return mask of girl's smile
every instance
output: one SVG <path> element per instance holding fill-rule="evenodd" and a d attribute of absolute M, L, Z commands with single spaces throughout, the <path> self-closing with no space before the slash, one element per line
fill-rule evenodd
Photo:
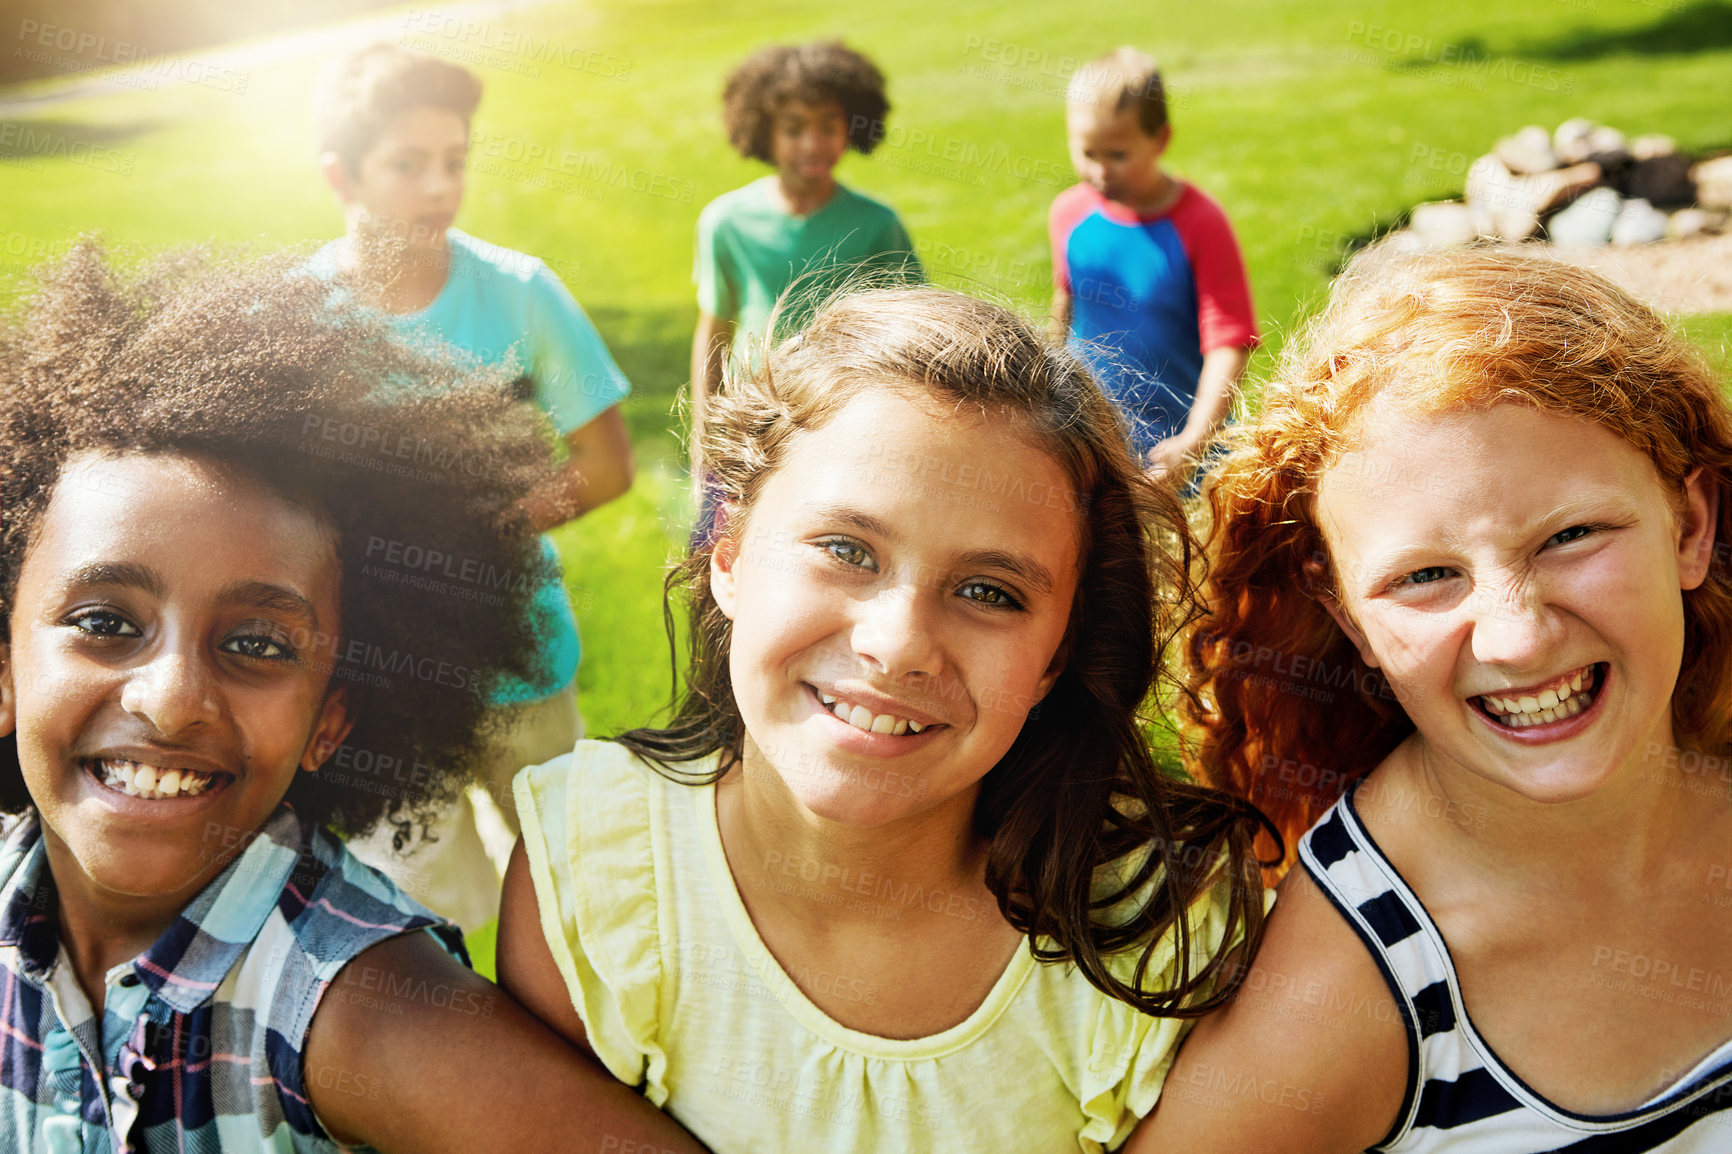
<path fill-rule="evenodd" d="M 943 803 L 969 804 L 980 780 L 1012 746 L 1029 711 L 1057 679 L 1078 576 L 1079 514 L 1065 472 L 1016 421 L 944 409 L 889 382 L 859 393 L 819 428 L 797 434 L 740 525 L 718 547 L 711 580 L 717 603 L 733 622 L 730 658 L 734 691 L 749 734 L 748 770 L 756 756 L 773 766 L 807 811 L 851 824 L 876 825 Z M 895 790 L 861 785 L 882 780 L 885 761 L 898 763 Z"/>
<path fill-rule="evenodd" d="M 0 700 L 0 732 L 16 732 L 21 765 L 53 859 L 71 855 L 58 879 L 83 879 L 107 893 L 161 896 L 196 891 L 223 866 L 242 833 L 257 829 L 281 800 L 297 771 L 316 768 L 349 728 L 341 694 L 328 694 L 338 616 L 338 571 L 329 532 L 316 516 L 220 466 L 180 456 L 86 454 L 70 460 L 37 528 L 18 580 Z"/>
<path fill-rule="evenodd" d="M 1490 409 L 1425 416 L 1373 410 L 1361 443 L 1323 474 L 1317 510 L 1335 564 L 1340 599 L 1331 609 L 1368 664 L 1382 668 L 1430 753 L 1539 801 L 1568 801 L 1638 768 L 1646 750 L 1672 745 L 1671 700 L 1683 649 L 1682 591 L 1703 581 L 1712 547 L 1713 497 L 1693 474 L 1679 509 L 1644 454 L 1592 422 L 1504 403 Z M 1415 461 L 1425 461 L 1423 484 L 1366 484 L 1366 478 L 1413 478 Z"/>

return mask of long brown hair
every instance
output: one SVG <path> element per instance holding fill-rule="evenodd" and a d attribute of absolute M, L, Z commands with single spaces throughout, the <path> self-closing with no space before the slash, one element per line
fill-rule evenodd
<path fill-rule="evenodd" d="M 703 433 L 703 458 L 728 513 L 721 533 L 735 533 L 797 434 L 820 427 L 861 390 L 903 381 L 945 404 L 1025 422 L 1068 475 L 1081 506 L 1083 570 L 1065 642 L 1068 662 L 1047 698 L 1029 714 L 1014 745 L 983 781 L 974 817 L 976 831 L 991 842 L 985 879 L 1010 923 L 1030 936 L 1038 959 L 1074 963 L 1097 988 L 1151 1015 L 1196 1016 L 1222 1003 L 1235 984 L 1220 955 L 1194 959 L 1188 909 L 1225 884 L 1229 940 L 1241 929 L 1253 948 L 1262 928 L 1262 891 L 1251 843 L 1267 821 L 1244 801 L 1164 775 L 1153 760 L 1142 728 L 1167 642 L 1190 615 L 1192 540 L 1176 497 L 1146 481 L 1128 451 L 1123 424 L 1079 361 L 1003 308 L 943 289 L 908 288 L 861 291 L 830 301 L 803 332 L 769 351 L 758 368 L 733 374 L 711 403 Z M 669 579 L 669 635 L 674 636 L 671 603 L 683 590 L 691 614 L 685 686 L 667 727 L 631 730 L 618 740 L 678 781 L 713 782 L 740 759 L 745 732 L 727 670 L 732 625 L 710 595 L 711 542 L 699 541 Z M 1178 954 L 1172 975 L 1148 974 L 1155 945 L 1171 929 Z M 1106 959 L 1139 948 L 1128 982 Z M 717 770 L 697 776 L 684 764 L 720 751 Z"/>
<path fill-rule="evenodd" d="M 1326 309 L 1288 350 L 1255 422 L 1239 428 L 1208 497 L 1213 524 L 1207 543 L 1206 614 L 1196 622 L 1187 645 L 1193 754 L 1202 778 L 1254 801 L 1273 817 L 1290 844 L 1353 782 L 1384 759 L 1414 728 L 1379 672 L 1368 668 L 1318 599 L 1332 590 L 1332 568 L 1315 509 L 1318 481 L 1354 440 L 1368 402 L 1380 395 L 1410 411 L 1433 412 L 1511 402 L 1598 423 L 1647 455 L 1678 503 L 1687 474 L 1702 467 L 1723 493 L 1716 533 L 1723 549 L 1732 533 L 1732 412 L 1700 352 L 1674 334 L 1659 316 L 1598 275 L 1545 258 L 1474 251 L 1397 257 L 1370 250 L 1355 261 L 1333 287 Z M 1732 574 L 1719 552 L 1704 584 L 1683 594 L 1686 646 L 1671 709 L 1678 740 L 1721 753 L 1732 740 Z"/>

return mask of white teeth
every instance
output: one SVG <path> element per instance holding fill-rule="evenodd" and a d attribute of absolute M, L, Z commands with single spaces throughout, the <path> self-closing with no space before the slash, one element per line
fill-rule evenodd
<path fill-rule="evenodd" d="M 1542 724 L 1575 716 L 1592 703 L 1592 666 L 1573 673 L 1534 695 L 1518 697 L 1501 697 L 1491 694 L 1480 695 L 1485 707 L 1507 725 L 1518 728 Z"/>
<path fill-rule="evenodd" d="M 904 718 L 889 714 L 877 715 L 860 705 L 853 705 L 832 695 L 820 693 L 819 697 L 832 713 L 855 728 L 867 732 L 897 736 L 920 732 L 924 727 Z"/>
<path fill-rule="evenodd" d="M 143 797 L 150 800 L 160 800 L 183 796 L 195 796 L 210 788 L 214 781 L 213 775 L 182 768 L 170 768 L 160 769 L 123 760 L 105 760 L 97 761 L 96 766 L 105 785 L 131 796 Z"/>

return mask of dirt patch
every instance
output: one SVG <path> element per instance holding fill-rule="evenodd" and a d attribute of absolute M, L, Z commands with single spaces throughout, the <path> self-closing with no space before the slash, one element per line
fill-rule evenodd
<path fill-rule="evenodd" d="M 1640 245 L 1587 248 L 1528 243 L 1500 246 L 1504 251 L 1532 253 L 1539 250 L 1562 261 L 1599 272 L 1657 310 L 1674 314 L 1732 313 L 1732 234 Z"/>

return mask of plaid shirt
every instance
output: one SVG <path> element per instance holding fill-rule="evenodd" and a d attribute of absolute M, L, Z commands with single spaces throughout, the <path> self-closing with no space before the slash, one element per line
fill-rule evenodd
<path fill-rule="evenodd" d="M 459 935 L 355 858 L 327 831 L 306 829 L 291 809 L 283 806 L 145 953 L 106 974 L 104 1011 L 96 1015 L 59 943 L 57 894 L 33 811 L 0 843 L 0 995 L 5 1009 L 0 1038 L 0 1149 L 17 1152 L 132 1152 L 337 1151 L 315 1116 L 304 1080 L 302 1048 L 322 992 L 343 966 L 366 948 L 399 933 L 426 927 L 458 958 L 464 959 Z"/>

